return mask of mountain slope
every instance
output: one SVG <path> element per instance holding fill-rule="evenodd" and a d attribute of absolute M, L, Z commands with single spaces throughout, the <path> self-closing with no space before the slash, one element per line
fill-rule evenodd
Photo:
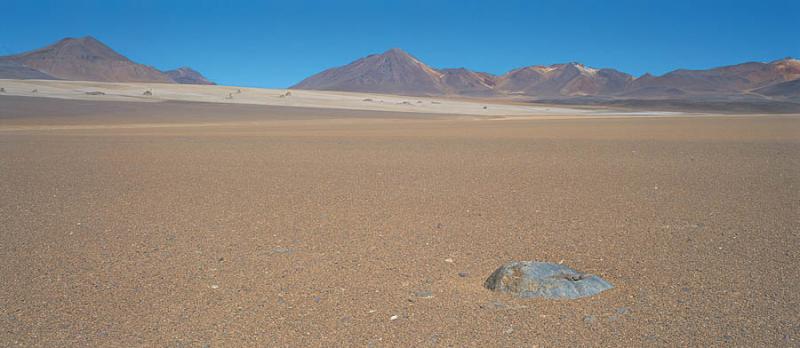
<path fill-rule="evenodd" d="M 43 48 L 20 54 L 0 58 L 1 61 L 11 62 L 34 69 L 58 79 L 112 82 L 152 82 L 175 83 L 169 76 L 151 67 L 133 62 L 92 37 L 87 36 L 82 38 L 65 38 L 54 44 Z"/>
<path fill-rule="evenodd" d="M 532 66 L 513 70 L 498 78 L 497 89 L 505 94 L 516 95 L 541 96 L 571 96 L 594 95 L 607 95 L 622 91 L 632 79 L 630 75 L 611 69 L 598 69 L 590 68 L 578 63 L 557 64 L 549 66 Z"/>
<path fill-rule="evenodd" d="M 774 97 L 797 99 L 800 99 L 800 78 L 794 80 L 778 83 L 767 86 L 754 90 L 753 92 L 763 95 Z"/>
<path fill-rule="evenodd" d="M 176 69 L 163 72 L 177 83 L 184 84 L 212 85 L 215 85 L 215 83 L 208 80 L 203 75 L 196 71 L 188 67 L 183 67 Z"/>
<path fill-rule="evenodd" d="M 454 69 L 441 69 L 437 70 L 441 75 L 441 83 L 445 86 L 444 90 L 446 94 L 469 96 L 492 96 L 497 94 L 496 87 L 497 79 L 494 75 L 473 71 L 463 68 L 458 68 Z"/>
<path fill-rule="evenodd" d="M 10 60 L 7 60 L 0 58 L 0 78 L 5 79 L 31 79 L 52 80 L 56 78 L 40 71 Z"/>
<path fill-rule="evenodd" d="M 472 71 L 464 68 L 450 69 L 433 69 L 400 49 L 392 49 L 381 54 L 368 56 L 341 67 L 332 68 L 310 77 L 291 87 L 297 89 L 328 90 L 414 95 L 496 96 L 505 95 L 550 96 L 606 95 L 621 92 L 633 78 L 629 75 L 610 69 L 597 69 L 589 68 L 577 63 L 559 64 L 547 67 L 533 66 L 514 70 L 500 77 L 485 73 Z"/>
<path fill-rule="evenodd" d="M 291 87 L 295 89 L 330 90 L 411 95 L 440 95 L 445 93 L 446 87 L 441 81 L 443 74 L 431 68 L 400 49 L 391 49 L 381 54 L 372 55 L 359 59 L 342 67 L 332 68 L 312 76 Z"/>
<path fill-rule="evenodd" d="M 788 58 L 770 63 L 752 62 L 703 70 L 688 70 L 684 69 L 676 70 L 660 76 L 645 75 L 631 82 L 626 92 L 627 95 L 635 95 L 649 90 L 652 95 L 659 96 L 659 93 L 652 93 L 652 91 L 680 91 L 685 94 L 738 94 L 748 90 L 762 87 L 772 84 L 800 78 L 800 61 Z"/>
<path fill-rule="evenodd" d="M 476 72 L 464 68 L 454 69 L 433 69 L 399 49 L 392 49 L 382 54 L 368 56 L 341 67 L 329 69 L 306 79 L 291 88 L 333 90 L 413 95 L 502 96 L 522 96 L 540 98 L 600 97 L 607 98 L 679 99 L 712 97 L 744 96 L 752 90 L 800 78 L 800 61 L 789 58 L 768 63 L 753 62 L 702 70 L 676 70 L 660 76 L 647 74 L 635 79 L 631 75 L 612 69 L 596 69 L 577 63 L 556 64 L 548 66 L 530 66 L 510 71 L 500 76 Z"/>

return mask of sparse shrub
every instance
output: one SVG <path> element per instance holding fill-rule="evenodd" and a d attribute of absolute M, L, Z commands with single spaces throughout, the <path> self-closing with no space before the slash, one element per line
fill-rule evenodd
<path fill-rule="evenodd" d="M 6 92 L 5 88 L 0 88 L 0 93 L 5 93 Z"/>
<path fill-rule="evenodd" d="M 88 95 L 105 95 L 105 93 L 100 91 L 89 91 L 85 93 Z"/>
<path fill-rule="evenodd" d="M 374 100 L 370 98 L 367 98 L 362 100 L 365 102 L 371 102 Z"/>
<path fill-rule="evenodd" d="M 280 98 L 283 98 L 291 96 L 291 92 L 289 91 L 288 91 L 283 94 L 279 95 Z"/>
<path fill-rule="evenodd" d="M 228 100 L 234 99 L 233 98 L 233 97 L 232 93 L 230 93 L 224 98 Z"/>
<path fill-rule="evenodd" d="M 242 93 L 241 89 L 237 89 L 236 92 L 237 94 L 241 94 Z"/>
<path fill-rule="evenodd" d="M 38 93 L 38 89 L 34 89 L 33 88 L 32 93 Z"/>
<path fill-rule="evenodd" d="M 151 91 L 150 90 L 146 90 L 143 94 L 145 96 L 151 96 L 153 95 Z"/>

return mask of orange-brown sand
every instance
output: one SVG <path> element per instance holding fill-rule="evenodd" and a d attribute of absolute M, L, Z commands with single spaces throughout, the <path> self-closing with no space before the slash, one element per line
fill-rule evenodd
<path fill-rule="evenodd" d="M 796 116 L 705 116 L 495 120 L 402 113 L 187 103 L 126 103 L 2 97 L 0 107 L 0 346 L 541 346 L 791 346 L 800 343 L 799 294 L 800 262 L 800 118 Z M 617 287 L 598 296 L 571 301 L 521 300 L 486 290 L 482 282 L 497 267 L 508 260 L 541 260 L 560 263 L 604 277 Z M 419 291 L 431 291 L 432 298 L 417 297 Z"/>

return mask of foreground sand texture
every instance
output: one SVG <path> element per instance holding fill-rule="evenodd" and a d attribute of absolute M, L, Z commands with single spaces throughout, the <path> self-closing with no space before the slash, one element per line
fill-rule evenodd
<path fill-rule="evenodd" d="M 800 118 L 796 116 L 723 116 L 526 119 L 467 118 L 445 115 L 196 103 L 131 103 L 0 97 L 0 314 L 0 346 L 374 346 L 684 346 L 689 345 L 792 346 L 800 340 L 799 250 L 800 240 Z M 561 263 L 608 279 L 616 287 L 595 297 L 571 301 L 519 300 L 483 289 L 484 278 L 506 261 L 532 259 Z"/>

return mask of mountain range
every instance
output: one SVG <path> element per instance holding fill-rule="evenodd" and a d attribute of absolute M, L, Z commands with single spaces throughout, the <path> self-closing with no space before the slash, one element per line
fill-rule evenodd
<path fill-rule="evenodd" d="M 658 76 L 647 74 L 637 78 L 629 74 L 612 69 L 596 69 L 575 62 L 545 66 L 535 65 L 512 70 L 501 75 L 472 71 L 464 68 L 452 69 L 434 69 L 401 49 L 393 48 L 381 54 L 369 55 L 344 66 L 329 69 L 310 77 L 291 87 L 297 89 L 327 90 L 384 93 L 418 96 L 435 95 L 476 96 L 485 97 L 520 96 L 540 98 L 562 98 L 589 97 L 646 99 L 651 98 L 736 97 L 771 98 L 797 98 L 800 75 L 800 61 L 788 58 L 768 63 L 752 62 L 704 70 L 677 70 Z"/>
<path fill-rule="evenodd" d="M 800 98 L 800 60 L 787 58 L 766 63 L 752 62 L 703 70 L 675 70 L 660 76 L 647 74 L 638 77 L 610 68 L 598 69 L 574 62 L 546 66 L 536 65 L 515 69 L 500 75 L 474 71 L 464 68 L 433 68 L 401 49 L 393 48 L 383 53 L 366 56 L 344 66 L 329 69 L 307 78 L 290 88 L 298 89 L 346 91 L 422 96 L 503 97 L 545 101 L 591 101 L 617 99 L 640 100 L 711 100 L 722 101 L 736 99 L 799 102 Z M 147 82 L 193 84 L 214 84 L 189 66 L 164 71 L 132 61 L 91 36 L 79 38 L 65 38 L 50 46 L 19 54 L 0 57 L 0 79 L 50 79 L 113 82 Z"/>
<path fill-rule="evenodd" d="M 0 78 L 13 79 L 50 79 L 113 82 L 146 82 L 169 83 L 214 84 L 195 71 L 186 67 L 164 72 L 149 66 L 137 63 L 120 54 L 91 36 L 79 38 L 65 38 L 49 46 L 20 54 L 0 57 Z"/>

